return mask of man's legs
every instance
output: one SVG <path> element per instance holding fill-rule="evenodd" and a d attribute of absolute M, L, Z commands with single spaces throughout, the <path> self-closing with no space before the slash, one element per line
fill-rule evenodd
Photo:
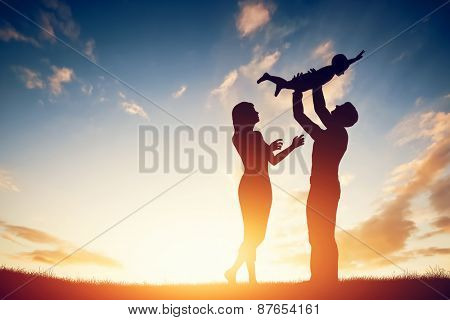
<path fill-rule="evenodd" d="M 338 250 L 334 235 L 335 231 L 336 212 L 339 198 L 339 189 L 329 191 L 328 188 L 318 188 L 312 187 L 308 197 L 307 208 L 307 219 L 309 236 L 309 240 L 311 247 L 311 258 L 310 262 L 311 274 L 311 280 L 316 281 L 335 282 L 338 278 Z"/>

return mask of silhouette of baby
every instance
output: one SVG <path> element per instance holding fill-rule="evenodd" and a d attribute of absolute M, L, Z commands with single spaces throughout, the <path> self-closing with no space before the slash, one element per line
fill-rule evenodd
<path fill-rule="evenodd" d="M 354 58 L 348 60 L 344 54 L 338 54 L 333 57 L 331 65 L 326 66 L 318 70 L 312 69 L 306 73 L 302 73 L 298 74 L 288 81 L 280 77 L 270 75 L 269 73 L 265 73 L 261 78 L 257 80 L 258 84 L 265 81 L 270 81 L 276 85 L 275 96 L 277 96 L 282 89 L 291 89 L 301 93 L 324 85 L 332 79 L 335 75 L 340 76 L 348 69 L 351 64 L 361 59 L 365 51 L 363 50 Z"/>

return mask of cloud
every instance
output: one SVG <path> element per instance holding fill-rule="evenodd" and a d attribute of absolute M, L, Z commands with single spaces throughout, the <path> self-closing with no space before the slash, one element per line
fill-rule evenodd
<path fill-rule="evenodd" d="M 447 124 L 450 114 L 441 112 L 428 112 L 407 117 L 396 126 L 393 131 L 397 137 L 398 141 L 405 143 L 421 138 L 425 138 L 431 142 L 427 148 L 414 159 L 401 165 L 402 170 L 394 169 L 393 174 L 396 178 L 390 181 L 395 181 L 391 187 L 392 200 L 384 201 L 375 215 L 349 231 L 354 236 L 361 240 L 371 247 L 385 255 L 400 258 L 408 240 L 417 229 L 415 223 L 408 218 L 412 213 L 411 204 L 415 197 L 419 196 L 426 192 L 431 190 L 435 196 L 433 204 L 441 209 L 448 208 L 448 203 L 442 202 L 442 189 L 449 185 L 447 180 L 439 180 L 435 183 L 436 178 L 447 168 L 450 161 L 450 129 Z M 371 264 L 375 265 L 385 263 L 382 258 L 366 247 L 343 232 L 339 232 L 337 236 L 342 249 L 341 260 L 343 266 L 352 266 L 360 264 Z M 399 133 L 408 134 L 413 130 L 408 126 L 413 126 L 418 132 L 413 138 L 404 136 Z M 442 227 L 448 228 L 448 220 L 442 219 L 438 221 Z M 401 171 L 401 178 L 397 177 Z M 403 179 L 407 175 L 408 179 Z"/>
<path fill-rule="evenodd" d="M 48 40 L 51 42 L 55 42 L 54 36 L 56 30 L 60 32 L 69 38 L 73 41 L 78 40 L 80 33 L 80 28 L 73 18 L 72 13 L 70 7 L 66 4 L 60 1 L 56 0 L 44 0 L 43 3 L 49 11 L 41 11 L 40 18 L 40 22 L 44 29 L 48 31 L 48 33 L 43 30 L 41 34 L 43 38 Z"/>
<path fill-rule="evenodd" d="M 242 65 L 236 69 L 231 70 L 224 78 L 221 84 L 216 88 L 211 91 L 211 95 L 218 95 L 222 104 L 225 105 L 233 105 L 235 99 L 230 99 L 230 89 L 234 86 L 240 75 L 253 83 L 265 72 L 270 70 L 279 59 L 282 54 L 278 49 L 272 52 L 264 53 L 259 46 L 256 46 L 253 51 L 253 56 L 249 63 Z M 236 98 L 237 94 L 233 97 Z"/>
<path fill-rule="evenodd" d="M 450 214 L 450 198 L 449 194 L 450 188 L 450 175 L 447 176 L 436 181 L 431 187 L 431 191 L 429 199 L 430 199 L 430 202 L 436 211 L 443 214 Z"/>
<path fill-rule="evenodd" d="M 148 116 L 144 109 L 136 103 L 132 101 L 122 101 L 120 105 L 124 111 L 130 114 L 137 115 L 146 119 L 148 119 Z"/>
<path fill-rule="evenodd" d="M 261 75 L 271 69 L 274 64 L 278 61 L 281 55 L 281 52 L 277 50 L 271 53 L 261 54 L 260 50 L 258 47 L 255 51 L 256 53 L 250 62 L 246 65 L 241 66 L 239 69 L 242 75 L 252 79 L 261 77 Z"/>
<path fill-rule="evenodd" d="M 327 105 L 328 106 L 334 106 L 340 102 L 344 102 L 342 100 L 347 94 L 350 90 L 354 77 L 354 72 L 351 68 L 350 70 L 348 70 L 342 75 L 338 77 L 335 76 L 330 82 L 323 87 L 323 90 Z"/>
<path fill-rule="evenodd" d="M 90 264 L 102 266 L 107 267 L 119 267 L 122 265 L 120 263 L 113 259 L 97 253 L 92 252 L 85 250 L 81 250 L 75 253 L 66 259 L 73 251 L 60 249 L 56 249 L 54 250 L 34 250 L 30 252 L 22 252 L 16 255 L 16 259 L 17 258 L 24 260 L 30 260 L 34 262 L 43 263 L 47 264 L 52 265 L 59 262 L 64 259 L 64 261 L 60 264 L 70 264 L 74 265 L 79 264 Z"/>
<path fill-rule="evenodd" d="M 148 120 L 148 116 L 144 109 L 139 105 L 130 99 L 129 101 L 122 101 L 120 104 L 121 108 L 127 113 L 140 116 Z M 123 92 L 119 91 L 118 90 L 118 95 L 121 99 L 126 100 L 126 96 Z"/>
<path fill-rule="evenodd" d="M 335 54 L 333 47 L 334 47 L 333 43 L 330 39 L 319 44 L 317 47 L 313 49 L 312 54 L 311 54 L 314 59 L 320 59 L 324 62 L 326 63 L 330 63 L 332 58 Z"/>
<path fill-rule="evenodd" d="M 10 191 L 19 192 L 20 190 L 15 183 L 13 179 L 7 171 L 3 170 L 0 169 L 0 190 L 5 190 Z"/>
<path fill-rule="evenodd" d="M 96 57 L 94 52 L 95 48 L 95 40 L 93 39 L 89 39 L 85 44 L 84 52 L 87 57 L 89 57 L 92 61 L 96 61 Z"/>
<path fill-rule="evenodd" d="M 187 90 L 187 86 L 186 85 L 182 85 L 178 90 L 173 93 L 172 92 L 172 97 L 176 99 L 176 98 L 180 98 L 186 91 Z"/>
<path fill-rule="evenodd" d="M 415 102 L 415 106 L 422 106 L 424 104 L 424 100 L 422 96 L 421 98 L 420 96 L 416 98 Z"/>
<path fill-rule="evenodd" d="M 424 256 L 428 256 L 445 255 L 450 254 L 450 248 L 428 247 L 430 248 L 428 248 L 415 250 L 414 253 L 415 254 Z"/>
<path fill-rule="evenodd" d="M 10 26 L 5 26 L 4 28 L 0 29 L 0 40 L 6 42 L 13 41 L 29 43 L 36 47 L 40 47 L 39 43 L 33 38 L 31 37 L 26 36 L 16 30 L 14 27 Z"/>
<path fill-rule="evenodd" d="M 268 6 L 261 2 L 255 3 L 246 2 L 240 4 L 240 12 L 237 18 L 236 22 L 236 26 L 239 32 L 241 37 L 245 37 L 255 32 L 268 23 L 270 20 L 271 13 Z"/>
<path fill-rule="evenodd" d="M 403 60 L 404 60 L 405 56 L 406 58 L 408 54 L 406 53 L 408 52 L 403 52 L 401 53 L 397 56 L 397 57 L 392 60 L 392 63 L 397 63 Z"/>
<path fill-rule="evenodd" d="M 11 256 L 18 259 L 53 265 L 66 257 L 78 248 L 69 242 L 65 241 L 46 232 L 36 229 L 17 225 L 13 225 L 0 221 L 0 236 L 4 239 L 22 245 L 21 241 L 26 239 L 26 244 L 36 246 L 45 245 L 55 247 L 51 249 L 36 249 L 24 252 L 17 252 Z M 65 260 L 63 264 L 93 264 L 108 267 L 119 267 L 120 263 L 113 259 L 97 253 L 85 249 L 81 249 Z"/>
<path fill-rule="evenodd" d="M 355 176 L 352 174 L 341 174 L 343 175 L 339 175 L 339 179 L 341 186 L 347 186 L 354 180 Z"/>
<path fill-rule="evenodd" d="M 56 41 L 54 37 L 55 37 L 55 31 L 53 27 L 51 22 L 52 18 L 52 14 L 46 13 L 41 12 L 40 17 L 40 24 L 44 30 L 41 31 L 41 37 L 53 43 Z"/>
<path fill-rule="evenodd" d="M 17 73 L 19 77 L 24 83 L 26 87 L 26 88 L 31 89 L 36 89 L 34 88 L 42 89 L 46 86 L 44 82 L 41 78 L 39 73 L 28 68 L 20 66 L 13 67 L 13 69 L 16 73 Z"/>
<path fill-rule="evenodd" d="M 450 217 L 446 216 L 442 216 L 437 218 L 431 223 L 431 225 L 434 229 L 434 230 L 423 235 L 419 238 L 424 239 L 429 238 L 434 236 L 437 235 L 445 233 L 450 233 Z"/>
<path fill-rule="evenodd" d="M 446 233 L 450 233 L 450 199 L 449 195 L 450 185 L 450 174 L 438 180 L 431 186 L 429 199 L 430 203 L 434 210 L 438 213 L 438 217 L 431 222 L 431 226 L 435 229 L 434 230 L 423 235 L 421 238 L 428 238 L 439 234 Z"/>
<path fill-rule="evenodd" d="M 285 25 L 276 25 L 272 23 L 267 25 L 265 29 L 264 40 L 263 44 L 268 44 L 273 41 L 280 42 L 288 36 L 296 31 L 300 27 L 298 26 L 304 25 L 304 20 L 300 19 L 296 19 L 294 22 L 284 21 Z M 283 44 L 284 49 L 289 49 L 291 45 L 288 41 Z"/>
<path fill-rule="evenodd" d="M 64 243 L 61 240 L 45 232 L 35 229 L 22 226 L 13 225 L 7 224 L 3 222 L 0 222 L 0 227 L 4 228 L 3 229 L 3 235 L 23 239 L 34 243 L 60 245 Z"/>
<path fill-rule="evenodd" d="M 75 75 L 73 69 L 68 68 L 64 67 L 60 68 L 53 66 L 52 65 L 53 75 L 48 78 L 51 92 L 54 95 L 59 95 L 62 91 L 62 83 L 68 83 L 72 81 L 74 79 Z"/>
<path fill-rule="evenodd" d="M 238 72 L 235 68 L 235 70 L 230 71 L 225 77 L 222 83 L 216 88 L 211 91 L 211 94 L 216 95 L 221 95 L 226 94 L 229 89 L 233 86 L 236 81 L 238 77 Z"/>
<path fill-rule="evenodd" d="M 450 113 L 428 111 L 430 112 L 416 113 L 410 115 L 404 119 L 393 129 L 389 135 L 389 137 L 395 140 L 396 145 L 401 146 L 416 140 L 424 138 L 430 138 L 434 141 L 441 140 L 444 135 L 448 134 L 449 129 L 448 124 L 450 120 Z"/>
<path fill-rule="evenodd" d="M 86 95 L 91 95 L 93 90 L 93 86 L 90 84 L 83 84 L 81 87 L 81 91 Z"/>

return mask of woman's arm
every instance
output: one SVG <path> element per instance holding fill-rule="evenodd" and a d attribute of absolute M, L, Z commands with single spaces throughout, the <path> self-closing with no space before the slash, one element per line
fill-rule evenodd
<path fill-rule="evenodd" d="M 278 153 L 279 154 L 274 155 L 272 149 L 271 151 L 269 161 L 272 165 L 275 165 L 282 161 L 288 155 L 294 150 L 298 147 L 304 144 L 304 136 L 302 135 L 300 136 L 294 137 L 294 138 L 291 145 L 287 148 Z M 279 140 L 275 141 L 276 142 Z"/>

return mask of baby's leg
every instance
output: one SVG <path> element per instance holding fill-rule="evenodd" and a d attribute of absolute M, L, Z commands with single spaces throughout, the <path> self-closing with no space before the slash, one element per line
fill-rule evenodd
<path fill-rule="evenodd" d="M 258 78 L 257 82 L 258 84 L 264 81 L 269 81 L 275 84 L 276 84 L 275 96 L 279 96 L 278 95 L 281 90 L 281 89 L 286 88 L 288 81 L 280 77 L 269 75 L 271 74 L 265 73 L 264 74 L 259 80 Z"/>

